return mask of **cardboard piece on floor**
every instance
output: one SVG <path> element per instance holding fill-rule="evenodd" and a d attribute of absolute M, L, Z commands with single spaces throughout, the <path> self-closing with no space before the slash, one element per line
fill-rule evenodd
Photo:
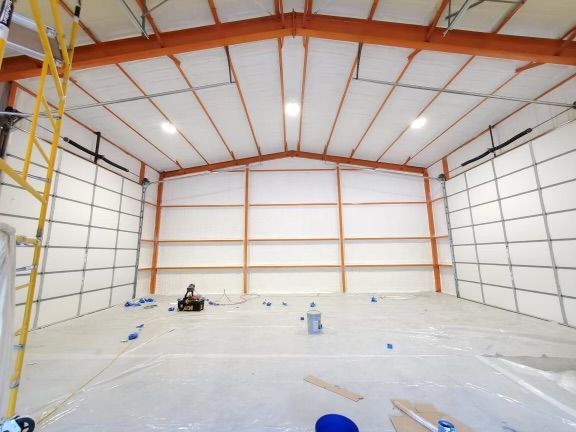
<path fill-rule="evenodd" d="M 462 423 L 453 417 L 436 409 L 434 405 L 425 403 L 415 403 L 405 400 L 392 400 L 392 403 L 403 412 L 405 408 L 411 410 L 419 416 L 433 425 L 437 425 L 439 419 L 445 419 L 453 423 L 458 432 L 472 432 L 472 429 Z M 428 430 L 407 415 L 405 416 L 391 416 L 390 418 L 397 432 L 421 432 Z M 408 420 L 395 420 L 399 417 L 402 417 Z"/>
<path fill-rule="evenodd" d="M 335 385 L 326 382 L 317 377 L 309 375 L 311 376 L 305 376 L 304 380 L 310 383 L 325 389 L 333 392 L 356 402 L 364 398 L 362 396 Z"/>

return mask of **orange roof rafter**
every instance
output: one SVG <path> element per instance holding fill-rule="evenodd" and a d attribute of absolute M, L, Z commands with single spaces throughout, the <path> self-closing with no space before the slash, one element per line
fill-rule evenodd
<path fill-rule="evenodd" d="M 533 99 L 538 100 L 555 90 L 559 87 L 571 80 L 576 78 L 576 73 L 571 74 L 571 75 L 557 83 L 540 94 Z M 482 131 L 445 155 L 443 158 L 447 157 L 474 141 L 481 136 L 489 132 L 489 128 L 487 128 Z M 496 127 L 520 111 L 531 105 L 530 103 L 526 103 L 508 114 L 493 124 L 492 127 Z M 431 166 L 438 162 L 442 160 L 442 158 L 430 165 Z"/>
<path fill-rule="evenodd" d="M 527 0 L 521 0 L 521 2 L 517 3 L 504 17 L 491 33 L 498 33 L 510 20 L 518 11 L 525 2 Z M 441 89 L 447 89 L 454 81 L 477 56 L 470 56 L 467 60 L 451 77 L 444 85 Z M 378 160 L 382 159 L 387 152 L 406 134 L 410 128 L 410 123 L 402 131 L 386 148 L 377 159 Z M 434 96 L 419 112 L 414 118 L 418 118 L 423 115 L 434 102 L 439 98 L 442 93 L 438 92 Z M 406 162 L 410 160 L 412 156 L 409 156 Z"/>
<path fill-rule="evenodd" d="M 279 152 L 215 163 L 208 165 L 197 166 L 164 172 L 164 178 L 173 177 L 203 172 L 212 171 L 247 165 L 249 164 L 294 157 L 315 160 L 340 164 L 353 165 L 373 169 L 380 169 L 396 171 L 407 173 L 423 175 L 425 169 L 421 167 L 412 166 L 358 159 L 332 155 L 325 155 L 318 153 L 314 153 L 295 150 L 288 150 L 290 151 Z"/>
<path fill-rule="evenodd" d="M 240 83 L 229 51 L 229 44 L 222 45 L 225 49 L 230 71 L 237 89 L 241 104 L 243 108 L 252 138 L 258 154 L 261 155 L 262 153 L 257 139 L 252 121 Z M 207 0 L 216 26 L 219 27 L 223 26 L 219 17 L 217 9 L 213 0 Z"/>
<path fill-rule="evenodd" d="M 232 159 L 235 159 L 235 155 L 226 142 L 222 134 L 216 125 L 215 122 L 204 104 L 195 90 L 193 90 L 192 93 L 197 102 L 222 142 Z M 161 37 L 161 32 L 148 8 L 143 0 L 136 0 L 143 14 L 146 14 L 146 19 L 152 28 L 155 34 L 155 36 L 160 46 L 164 46 L 164 43 Z M 181 62 L 172 54 L 168 55 L 176 67 L 179 73 L 190 89 L 193 87 L 190 81 L 181 66 Z M 191 145 L 190 141 L 179 131 L 180 135 Z M 193 147 L 198 154 L 198 152 L 194 146 Z M 162 112 L 158 107 L 157 109 L 162 113 Z M 207 163 L 207 161 L 202 157 Z"/>
<path fill-rule="evenodd" d="M 171 157 L 159 147 L 146 137 L 134 127 L 108 107 L 104 105 L 103 108 L 123 124 L 129 129 L 135 133 L 143 140 L 165 156 L 178 166 L 181 167 L 180 163 L 176 160 Z M 70 80 L 75 86 L 92 99 L 97 103 L 102 102 L 93 95 L 81 85 L 78 81 L 71 77 Z"/>
<path fill-rule="evenodd" d="M 103 135 L 101 135 L 101 139 L 109 143 L 116 148 L 125 154 L 152 168 L 154 171 L 159 172 L 155 168 L 149 165 L 141 159 Z M 90 132 L 95 133 L 96 131 L 74 117 L 69 114 L 70 113 L 65 113 L 65 116 L 77 124 Z M 33 97 L 36 98 L 37 94 L 31 90 L 21 84 L 17 82 L 10 88 L 19 89 Z M 182 167 L 178 162 L 174 160 L 167 155 L 158 148 L 152 144 L 155 150 L 159 151 L 160 153 L 173 163 L 180 168 Z M 49 106 L 54 109 L 57 109 L 57 106 L 49 102 L 48 103 Z"/>
<path fill-rule="evenodd" d="M 358 52 L 351 66 L 344 90 L 342 94 L 336 114 L 326 143 L 323 152 L 325 154 L 327 154 L 333 135 L 349 90 L 354 73 L 357 68 L 361 53 L 362 43 L 359 44 Z M 377 9 L 380 0 L 373 0 L 372 4 L 367 20 L 371 21 Z"/>
<path fill-rule="evenodd" d="M 521 60 L 531 62 L 576 65 L 576 43 L 570 41 L 559 55 L 554 55 L 559 41 L 543 38 L 483 33 L 460 30 L 453 30 L 443 38 L 441 29 L 434 29 L 427 40 L 428 26 L 313 14 L 307 15 L 297 12 L 284 13 L 285 18 L 275 15 L 160 33 L 164 45 L 160 47 L 157 41 L 140 36 L 78 47 L 75 52 L 75 70 L 148 58 L 289 36 L 301 36 L 402 47 L 406 48 Z M 40 71 L 33 59 L 23 56 L 5 59 L 0 76 L 1 81 L 15 80 L 39 75 Z M 288 19 L 289 14 L 293 26 L 283 26 L 283 19 Z"/>

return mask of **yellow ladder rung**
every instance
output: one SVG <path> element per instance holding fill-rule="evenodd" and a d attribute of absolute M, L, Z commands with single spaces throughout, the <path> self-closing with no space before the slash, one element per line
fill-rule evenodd
<path fill-rule="evenodd" d="M 39 244 L 39 240 L 34 238 L 30 238 L 22 235 L 17 235 L 16 238 L 16 243 L 19 244 L 34 245 L 34 246 Z"/>
<path fill-rule="evenodd" d="M 16 286 L 15 290 L 19 290 L 29 287 L 29 283 L 26 283 L 18 286 Z"/>
<path fill-rule="evenodd" d="M 7 174 L 17 183 L 42 203 L 45 201 L 43 196 L 36 190 L 20 175 L 12 168 L 9 165 L 3 158 L 0 158 L 0 171 L 4 171 Z"/>
<path fill-rule="evenodd" d="M 36 136 L 35 138 L 34 136 L 33 141 L 37 149 L 41 155 L 42 157 L 46 162 L 48 164 L 50 163 L 48 155 L 45 153 L 44 149 L 42 149 L 41 145 L 38 140 Z"/>

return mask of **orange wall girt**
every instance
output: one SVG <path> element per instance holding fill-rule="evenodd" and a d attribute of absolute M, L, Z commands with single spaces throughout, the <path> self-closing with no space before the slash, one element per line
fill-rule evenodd
<path fill-rule="evenodd" d="M 303 13 L 291 12 L 284 17 L 292 23 L 291 27 L 284 27 L 280 16 L 272 15 L 264 17 L 161 33 L 162 47 L 157 40 L 138 37 L 123 39 L 78 47 L 75 53 L 74 65 L 76 70 L 167 55 L 290 36 L 314 37 L 335 40 L 454 53 L 520 60 L 530 62 L 576 65 L 576 43 L 570 41 L 559 55 L 554 55 L 559 45 L 557 40 L 541 38 L 483 33 L 459 30 L 453 30 L 443 38 L 441 29 L 435 29 L 427 40 L 429 26 L 407 24 L 311 14 L 305 17 Z M 23 56 L 5 58 L 0 76 L 0 82 L 38 76 L 40 71 L 33 59 Z"/>
<path fill-rule="evenodd" d="M 163 192 L 164 184 L 162 181 L 165 178 L 162 172 L 159 179 L 160 181 L 158 184 L 157 189 L 157 197 L 154 229 L 153 250 L 151 268 L 150 282 L 149 291 L 153 295 L 156 291 L 157 280 L 158 264 L 158 255 L 159 237 L 161 221 L 162 203 Z"/>
<path fill-rule="evenodd" d="M 165 178 L 173 177 L 202 172 L 218 170 L 239 166 L 249 165 L 248 164 L 294 157 L 316 160 L 341 164 L 354 165 L 367 168 L 391 170 L 423 175 L 425 169 L 420 167 L 383 162 L 379 162 L 345 157 L 339 156 L 290 150 L 290 151 L 274 153 L 222 162 L 185 168 L 171 171 L 167 171 L 163 173 Z"/>

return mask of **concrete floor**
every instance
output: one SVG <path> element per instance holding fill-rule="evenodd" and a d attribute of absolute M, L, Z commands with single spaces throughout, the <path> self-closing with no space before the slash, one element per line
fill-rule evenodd
<path fill-rule="evenodd" d="M 341 413 L 355 420 L 362 432 L 393 431 L 388 415 L 396 413 L 389 400 L 398 398 L 431 403 L 478 431 L 576 431 L 576 330 L 567 327 L 438 294 L 392 296 L 371 304 L 370 295 L 270 296 L 271 307 L 261 305 L 265 297 L 256 297 L 238 306 L 210 306 L 202 313 L 167 312 L 167 305 L 175 298 L 158 298 L 159 307 L 147 310 L 115 308 L 32 332 L 21 389 L 20 414 L 33 414 L 37 420 L 46 415 L 39 430 L 54 431 L 313 431 L 316 419 L 327 413 Z M 354 402 L 303 381 L 309 373 L 365 396 L 363 400 Z M 300 321 L 312 299 L 322 313 L 324 328 L 322 335 L 307 335 L 305 321 Z M 145 324 L 139 339 L 125 343 L 121 342 L 140 322 Z"/>

